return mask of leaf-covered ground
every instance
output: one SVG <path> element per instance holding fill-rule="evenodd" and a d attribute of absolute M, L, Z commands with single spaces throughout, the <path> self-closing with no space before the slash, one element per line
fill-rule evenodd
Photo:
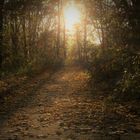
<path fill-rule="evenodd" d="M 0 114 L 0 140 L 63 140 L 121 140 L 135 140 L 133 139 L 140 140 L 140 123 L 139 112 L 132 111 L 131 106 L 112 103 L 106 102 L 107 95 L 97 90 L 91 89 L 89 86 L 90 76 L 87 71 L 81 68 L 77 67 L 67 67 L 58 71 L 53 74 L 46 72 L 36 77 L 31 80 L 27 80 L 21 84 L 21 87 L 19 86 L 11 91 L 11 96 L 7 96 L 1 101 Z"/>

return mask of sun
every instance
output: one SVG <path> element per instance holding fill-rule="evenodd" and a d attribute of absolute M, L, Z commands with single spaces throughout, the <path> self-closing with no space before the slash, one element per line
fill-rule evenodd
<path fill-rule="evenodd" d="M 73 30 L 74 26 L 75 25 L 79 23 L 80 23 L 81 18 L 81 14 L 79 9 L 77 9 L 79 8 L 75 6 L 77 5 L 71 5 L 67 6 L 64 10 L 64 15 L 66 27 L 66 29 L 70 31 Z"/>

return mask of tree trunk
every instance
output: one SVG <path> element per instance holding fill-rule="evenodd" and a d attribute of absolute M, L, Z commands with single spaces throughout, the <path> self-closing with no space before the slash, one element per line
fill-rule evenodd
<path fill-rule="evenodd" d="M 64 22 L 64 30 L 63 28 L 64 32 L 63 30 L 64 38 L 63 44 L 64 50 L 64 57 L 65 59 L 67 54 L 66 53 L 66 29 L 65 20 Z"/>
<path fill-rule="evenodd" d="M 61 25 L 60 21 L 61 23 L 60 12 L 60 0 L 58 0 L 58 21 L 57 34 L 57 49 L 56 47 L 57 50 L 56 55 L 57 53 L 57 57 L 59 57 L 59 53 L 60 45 L 60 23 Z"/>
<path fill-rule="evenodd" d="M 84 20 L 84 60 L 86 62 L 87 61 L 87 9 L 86 9 L 85 20 Z M 86 7 L 87 8 L 87 7 Z"/>
<path fill-rule="evenodd" d="M 80 41 L 80 37 L 79 28 L 77 26 L 76 31 L 76 39 L 78 52 L 78 59 L 80 63 L 82 57 L 81 56 L 81 52 Z"/>
<path fill-rule="evenodd" d="M 64 14 L 64 2 L 65 1 L 61 0 L 61 4 L 63 11 L 62 12 L 63 26 L 63 42 L 64 56 L 65 60 L 66 58 L 66 54 L 67 56 L 66 51 L 66 24 Z"/>
<path fill-rule="evenodd" d="M 23 34 L 24 48 L 24 55 L 25 59 L 24 57 L 26 63 L 28 60 L 28 54 L 27 43 L 26 30 L 26 24 L 25 17 L 23 17 L 23 21 L 22 26 L 23 30 Z"/>
<path fill-rule="evenodd" d="M 4 0 L 1 0 L 0 3 L 0 70 L 2 67 L 3 58 L 2 53 L 2 48 L 3 42 L 2 44 L 3 40 L 3 10 L 4 4 Z"/>

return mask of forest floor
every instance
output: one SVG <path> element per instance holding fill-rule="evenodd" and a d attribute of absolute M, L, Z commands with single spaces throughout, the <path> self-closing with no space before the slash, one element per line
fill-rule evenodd
<path fill-rule="evenodd" d="M 5 97 L 3 101 L 1 101 L 0 114 L 0 140 L 64 140 L 128 140 L 140 140 L 140 123 L 139 112 L 135 112 L 131 110 L 131 106 L 129 104 L 125 105 L 112 103 L 106 103 L 107 95 L 102 92 L 90 88 L 89 86 L 90 76 L 88 72 L 82 68 L 78 67 L 66 67 L 53 73 L 45 72 L 25 82 L 11 90 L 11 96 Z"/>

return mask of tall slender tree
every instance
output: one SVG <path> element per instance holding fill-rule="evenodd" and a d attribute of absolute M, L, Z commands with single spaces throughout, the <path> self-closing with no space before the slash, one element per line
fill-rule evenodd
<path fill-rule="evenodd" d="M 3 21 L 4 7 L 4 0 L 1 0 L 0 3 L 0 70 L 2 68 L 2 64 L 3 58 L 2 50 L 3 42 L 2 44 L 3 40 Z"/>

